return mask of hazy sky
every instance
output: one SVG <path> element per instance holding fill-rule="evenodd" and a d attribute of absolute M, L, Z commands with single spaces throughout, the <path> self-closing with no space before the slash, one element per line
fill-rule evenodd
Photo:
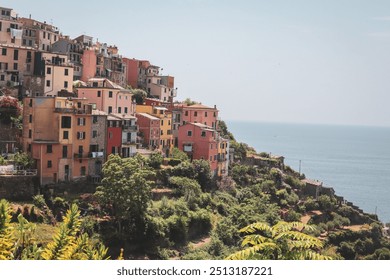
<path fill-rule="evenodd" d="M 117 0 L 106 1 L 72 0 L 64 1 L 42 0 L 0 0 L 0 5 L 16 10 L 20 16 L 27 17 L 31 14 L 37 20 L 51 22 L 65 34 L 75 37 L 84 34 L 92 36 L 99 41 L 117 45 L 123 55 L 132 58 L 147 59 L 163 68 L 163 74 L 173 75 L 178 89 L 178 99 L 189 97 L 211 106 L 216 104 L 221 111 L 221 118 L 228 120 L 247 120 L 283 122 L 378 125 L 390 127 L 390 1 L 370 0 L 283 0 L 233 1 L 179 0 L 149 1 Z"/>

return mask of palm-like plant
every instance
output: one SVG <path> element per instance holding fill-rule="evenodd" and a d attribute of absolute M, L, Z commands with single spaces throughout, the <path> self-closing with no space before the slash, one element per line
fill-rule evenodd
<path fill-rule="evenodd" d="M 4 200 L 0 200 L 0 260 L 6 260 L 13 259 L 14 238 L 12 234 L 13 229 L 10 222 L 11 220 L 10 208 L 8 202 Z"/>
<path fill-rule="evenodd" d="M 302 232 L 305 229 L 310 230 L 314 227 L 298 222 L 287 222 L 281 221 L 273 226 L 260 222 L 249 225 L 241 229 L 240 232 L 247 234 L 242 241 L 242 246 L 250 246 L 227 257 L 227 259 L 234 260 L 253 260 L 257 259 L 292 260 L 303 260 L 307 259 L 312 260 L 319 260 L 332 259 L 319 253 L 323 246 L 322 242 L 317 238 Z"/>

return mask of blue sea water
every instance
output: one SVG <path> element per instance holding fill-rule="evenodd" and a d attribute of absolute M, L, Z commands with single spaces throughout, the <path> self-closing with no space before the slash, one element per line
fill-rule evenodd
<path fill-rule="evenodd" d="M 285 156 L 285 163 L 298 171 L 301 160 L 301 172 L 305 174 L 307 178 L 320 180 L 327 186 L 333 187 L 337 194 L 358 206 L 367 213 L 377 213 L 381 222 L 390 222 L 390 127 L 346 126 L 268 123 L 256 122 L 227 121 L 228 128 L 234 135 L 239 142 L 244 142 L 255 148 L 259 152 L 267 152 Z"/>

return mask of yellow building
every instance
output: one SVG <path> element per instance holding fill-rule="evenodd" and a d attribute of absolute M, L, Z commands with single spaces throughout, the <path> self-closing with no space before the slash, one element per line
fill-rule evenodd
<path fill-rule="evenodd" d="M 229 140 L 219 137 L 218 146 L 218 167 L 217 176 L 219 177 L 226 176 L 228 175 L 229 155 Z"/>
<path fill-rule="evenodd" d="M 154 116 L 160 119 L 160 141 L 159 150 L 163 152 L 168 158 L 174 145 L 174 142 L 172 132 L 172 113 L 168 111 L 168 109 L 164 107 L 148 105 L 136 105 L 136 113 L 146 113 Z"/>

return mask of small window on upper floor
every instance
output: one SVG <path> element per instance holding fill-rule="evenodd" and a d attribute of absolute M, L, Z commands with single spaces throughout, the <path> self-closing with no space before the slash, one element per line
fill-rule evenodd
<path fill-rule="evenodd" d="M 187 131 L 187 136 L 192 137 L 192 131 Z"/>

